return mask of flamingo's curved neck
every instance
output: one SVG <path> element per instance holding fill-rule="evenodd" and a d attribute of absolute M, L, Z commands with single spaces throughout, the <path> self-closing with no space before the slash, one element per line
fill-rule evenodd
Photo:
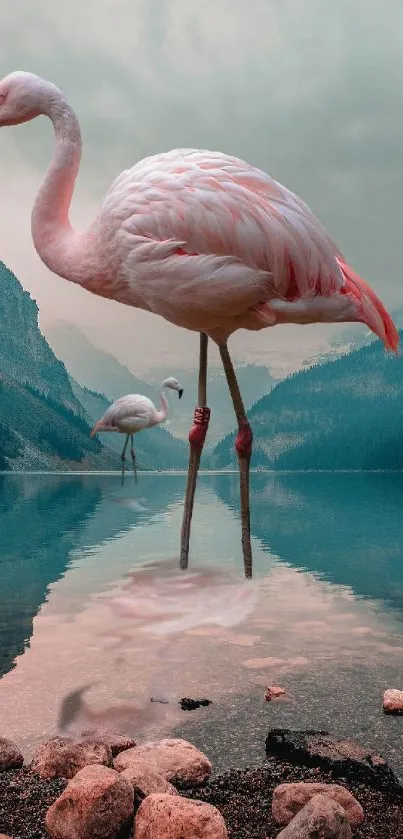
<path fill-rule="evenodd" d="M 91 273 L 86 256 L 86 237 L 75 233 L 70 226 L 69 211 L 77 175 L 79 170 L 82 148 L 80 127 L 76 116 L 63 95 L 57 88 L 49 84 L 49 89 L 45 91 L 42 112 L 50 118 L 53 123 L 56 141 L 54 154 L 36 199 L 32 213 L 31 226 L 34 245 L 40 257 L 50 270 L 59 275 L 79 284 L 86 285 L 86 279 Z"/>
<path fill-rule="evenodd" d="M 168 409 L 169 407 L 167 398 L 165 394 L 163 385 L 160 390 L 160 394 L 161 410 L 157 412 L 158 418 L 158 422 L 163 422 L 167 419 L 168 415 Z"/>

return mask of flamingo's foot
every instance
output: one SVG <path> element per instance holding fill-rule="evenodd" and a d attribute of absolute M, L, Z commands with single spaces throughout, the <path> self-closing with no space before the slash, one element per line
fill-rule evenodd
<path fill-rule="evenodd" d="M 252 452 L 253 434 L 252 430 L 248 422 L 246 421 L 241 424 L 235 442 L 235 448 L 240 458 L 250 460 Z"/>
<path fill-rule="evenodd" d="M 198 452 L 202 451 L 207 433 L 211 412 L 208 407 L 201 407 L 199 406 L 195 408 L 194 417 L 194 423 L 189 433 L 189 442 L 192 450 Z"/>

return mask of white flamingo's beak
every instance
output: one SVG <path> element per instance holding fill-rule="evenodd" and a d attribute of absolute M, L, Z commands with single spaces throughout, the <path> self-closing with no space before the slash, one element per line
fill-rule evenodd
<path fill-rule="evenodd" d="M 180 400 L 181 399 L 184 391 L 183 388 L 181 388 L 178 390 L 178 394 Z"/>

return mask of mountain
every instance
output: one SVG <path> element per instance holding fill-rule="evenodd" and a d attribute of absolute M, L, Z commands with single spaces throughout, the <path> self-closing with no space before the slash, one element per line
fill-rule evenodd
<path fill-rule="evenodd" d="M 90 429 L 82 414 L 68 409 L 64 404 L 45 395 L 42 390 L 36 390 L 27 385 L 22 385 L 16 380 L 10 377 L 3 376 L 0 388 L 0 470 L 14 469 L 23 471 L 28 470 L 111 469 L 116 468 L 115 460 L 112 452 L 102 447 L 99 441 L 89 439 Z"/>
<path fill-rule="evenodd" d="M 79 384 L 84 386 L 91 391 L 106 395 L 111 402 L 128 393 L 142 393 L 155 401 L 155 391 L 151 384 L 136 377 L 126 366 L 121 363 L 111 354 L 94 346 L 82 331 L 73 324 L 60 321 L 47 329 L 47 337 L 54 351 L 63 361 L 70 374 Z"/>
<path fill-rule="evenodd" d="M 0 260 L 0 315 L 1 319 L 0 342 L 0 370 L 4 380 L 16 381 L 22 387 L 28 386 L 45 395 L 75 412 L 80 412 L 80 405 L 72 392 L 64 364 L 57 359 L 38 327 L 38 309 L 36 303 L 22 287 L 15 275 Z"/>
<path fill-rule="evenodd" d="M 0 261 L 0 375 L 0 469 L 25 469 L 51 470 L 114 468 L 114 454 L 97 440 L 91 440 L 89 436 L 90 429 L 83 415 L 82 406 L 73 393 L 65 367 L 55 356 L 38 328 L 38 307 L 10 270 Z"/>
<path fill-rule="evenodd" d="M 375 340 L 372 331 L 363 328 L 362 324 L 355 323 L 345 324 L 343 329 L 337 331 L 329 337 L 329 349 L 321 357 L 317 354 L 307 361 L 306 367 L 310 366 L 314 363 L 320 363 L 337 357 L 353 350 L 359 349 L 370 344 Z M 396 327 L 399 329 L 403 329 L 403 307 L 399 307 L 390 312 Z"/>
<path fill-rule="evenodd" d="M 234 411 L 225 376 L 221 367 L 210 366 L 208 373 L 207 394 L 207 402 L 211 410 L 210 424 L 205 446 L 206 453 L 212 449 L 220 438 L 231 430 L 234 424 Z M 194 408 L 197 403 L 197 394 L 198 374 L 197 370 L 176 369 L 174 373 L 184 388 L 184 391 L 180 406 L 177 406 L 174 414 L 169 421 L 169 426 L 174 434 L 183 439 L 187 439 L 193 415 Z M 247 409 L 263 395 L 268 393 L 275 383 L 266 367 L 252 364 L 236 365 L 236 371 L 244 402 Z M 167 368 L 160 367 L 152 369 L 149 373 L 149 378 L 157 388 L 165 377 L 172 375 L 172 371 Z"/>
<path fill-rule="evenodd" d="M 75 388 L 62 361 L 57 358 L 39 329 L 37 306 L 12 272 L 0 261 L 0 317 L 1 321 L 0 342 L 0 470 L 61 470 L 114 469 L 119 468 L 115 452 L 106 442 L 90 438 L 90 430 L 94 417 L 89 409 L 87 393 Z M 139 468 L 176 468 L 187 463 L 187 451 L 185 446 L 160 429 L 154 429 L 154 438 L 147 440 L 148 455 L 139 446 Z M 98 418 L 108 405 L 104 398 L 100 397 Z"/>
<path fill-rule="evenodd" d="M 403 470 L 403 356 L 394 357 L 386 353 L 378 340 L 369 345 L 336 359 L 295 374 L 280 383 L 252 407 L 249 417 L 254 434 L 254 449 L 251 466 L 282 470 L 313 470 L 340 469 Z M 212 465 L 216 468 L 224 468 L 235 465 L 232 433 L 224 438 L 216 447 L 212 455 Z"/>
<path fill-rule="evenodd" d="M 398 329 L 403 329 L 403 306 L 399 306 L 401 307 L 398 307 L 392 311 L 392 317 L 395 324 Z"/>
<path fill-rule="evenodd" d="M 127 393 L 138 392 L 148 396 L 155 401 L 163 378 L 173 375 L 179 380 L 184 389 L 183 397 L 180 403 L 170 400 L 170 415 L 165 425 L 175 436 L 187 441 L 189 431 L 197 398 L 197 371 L 180 368 L 154 367 L 147 375 L 148 382 L 138 378 L 112 355 L 94 346 L 84 333 L 72 324 L 60 323 L 47 330 L 47 336 L 56 353 L 62 358 L 67 368 L 76 381 L 90 390 L 106 395 L 112 401 Z M 221 368 L 210 366 L 208 377 L 208 404 L 212 410 L 208 437 L 206 441 L 205 451 L 212 448 L 221 437 L 233 427 L 234 417 L 233 408 L 224 374 Z M 237 374 L 247 409 L 270 390 L 275 382 L 266 367 L 249 364 L 237 366 Z"/>

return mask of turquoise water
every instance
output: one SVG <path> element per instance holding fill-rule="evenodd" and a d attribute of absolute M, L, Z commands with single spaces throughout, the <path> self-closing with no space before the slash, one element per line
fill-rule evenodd
<path fill-rule="evenodd" d="M 158 692 L 171 700 L 162 716 L 150 722 L 140 716 L 134 726 L 139 737 L 171 732 L 191 738 L 209 753 L 217 767 L 257 762 L 263 756 L 264 734 L 270 725 L 325 727 L 379 749 L 402 774 L 403 720 L 382 715 L 382 692 L 387 686 L 403 688 L 403 475 L 357 474 L 252 475 L 251 511 L 254 558 L 254 583 L 242 582 L 237 475 L 201 475 L 199 482 L 192 532 L 191 569 L 204 569 L 205 589 L 196 590 L 187 606 L 175 574 L 185 481 L 182 475 L 140 475 L 137 487 L 130 479 L 122 490 L 117 475 L 0 475 L 0 716 L 2 733 L 17 740 L 28 754 L 37 741 L 55 731 L 63 697 L 84 685 L 89 685 L 84 715 L 112 720 L 123 705 L 128 719 L 131 707 L 146 708 L 150 695 Z M 158 639 L 144 628 L 169 597 L 178 628 L 165 638 L 164 622 Z M 176 705 L 181 696 L 208 696 L 214 703 L 208 708 L 185 714 Z M 262 700 L 266 684 L 280 684 L 288 691 L 285 700 L 268 704 Z M 226 587 L 226 580 L 211 577 L 215 569 L 223 570 L 234 587 Z M 149 569 L 140 577 L 135 570 L 144 565 Z"/>

